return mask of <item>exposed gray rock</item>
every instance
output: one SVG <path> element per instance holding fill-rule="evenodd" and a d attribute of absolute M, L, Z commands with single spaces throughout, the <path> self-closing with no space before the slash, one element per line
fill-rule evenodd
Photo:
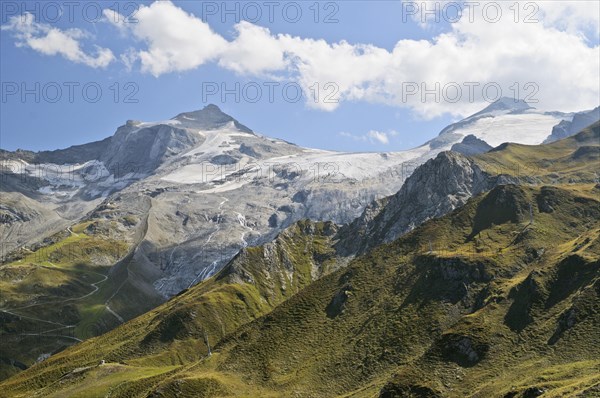
<path fill-rule="evenodd" d="M 452 152 L 442 152 L 434 159 L 428 161 L 417 169 L 406 181 L 398 193 L 392 196 L 385 201 L 374 203 L 366 209 L 362 216 L 340 232 L 343 236 L 340 244 L 361 252 L 372 246 L 376 242 L 389 242 L 419 225 L 426 220 L 444 215 L 462 205 L 475 194 L 488 190 L 496 184 L 497 180 L 492 178 L 483 171 L 470 159 L 460 154 Z M 357 241 L 357 237 L 362 237 L 362 241 Z"/>
<path fill-rule="evenodd" d="M 245 126 L 229 115 L 225 114 L 219 107 L 213 104 L 209 104 L 200 110 L 178 114 L 174 119 L 179 121 L 182 127 L 200 130 L 208 130 L 220 127 L 232 122 L 236 128 L 243 132 L 253 134 L 253 131 L 249 128 Z"/>
<path fill-rule="evenodd" d="M 167 159 L 180 153 L 187 149 L 191 148 L 202 141 L 202 137 L 188 130 L 164 124 L 155 125 L 148 127 L 139 124 L 137 125 L 127 125 L 120 127 L 112 138 L 107 149 L 99 158 L 106 166 L 108 170 L 115 171 L 120 175 L 130 173 L 141 175 L 151 173 Z"/>
<path fill-rule="evenodd" d="M 478 112 L 470 117 L 486 114 L 497 111 L 503 111 L 508 110 L 514 112 L 521 112 L 526 110 L 533 109 L 528 103 L 523 100 L 509 97 L 502 97 L 497 100 L 479 112 Z"/>
<path fill-rule="evenodd" d="M 214 157 L 209 161 L 212 163 L 218 165 L 232 165 L 236 164 L 239 160 L 240 159 L 227 154 L 221 154 L 223 155 L 218 155 Z"/>
<path fill-rule="evenodd" d="M 478 138 L 473 135 L 468 135 L 459 143 L 452 145 L 451 150 L 465 155 L 470 156 L 485 153 L 493 148 L 483 140 Z"/>
<path fill-rule="evenodd" d="M 45 151 L 35 152 L 23 150 L 18 150 L 14 152 L 5 151 L 0 149 L 0 160 L 10 160 L 21 159 L 31 163 L 51 163 L 59 165 L 78 163 L 83 163 L 97 158 L 99 154 L 103 153 L 107 148 L 111 140 L 111 136 L 102 140 L 81 145 L 77 145 L 64 149 L 49 151 Z"/>
<path fill-rule="evenodd" d="M 444 336 L 443 337 L 441 343 L 444 356 L 460 365 L 460 366 L 467 367 L 473 366 L 483 359 L 489 349 L 488 345 L 484 343 L 475 341 L 472 337 L 455 334 L 449 334 Z"/>
<path fill-rule="evenodd" d="M 572 120 L 564 120 L 554 127 L 551 134 L 544 142 L 545 143 L 553 142 L 573 135 L 585 128 L 597 122 L 600 118 L 600 107 L 596 107 L 595 109 L 584 112 L 579 112 L 574 114 Z"/>

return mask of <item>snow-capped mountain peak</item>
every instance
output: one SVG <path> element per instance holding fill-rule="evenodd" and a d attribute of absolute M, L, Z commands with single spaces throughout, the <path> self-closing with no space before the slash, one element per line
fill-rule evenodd
<path fill-rule="evenodd" d="M 240 123 L 235 119 L 221 110 L 217 105 L 209 104 L 202 109 L 194 111 L 181 113 L 171 119 L 176 120 L 182 127 L 187 128 L 203 130 L 209 130 L 221 128 L 232 121 L 236 128 L 243 132 L 249 133 L 253 133 L 251 129 Z"/>
<path fill-rule="evenodd" d="M 560 112 L 546 112 L 533 108 L 523 100 L 506 97 L 502 97 L 482 110 L 456 123 L 450 125 L 443 129 L 438 137 L 429 142 L 431 147 L 450 149 L 452 145 L 459 142 L 468 135 L 472 135 L 494 147 L 506 142 L 513 142 L 532 145 L 541 144 L 548 136 L 553 127 L 564 120 L 571 120 L 574 115 Z"/>
<path fill-rule="evenodd" d="M 523 100 L 507 97 L 502 97 L 485 108 L 481 111 L 474 115 L 480 115 L 493 112 L 500 111 L 504 111 L 517 112 L 524 111 L 530 109 L 534 109 L 528 103 Z"/>

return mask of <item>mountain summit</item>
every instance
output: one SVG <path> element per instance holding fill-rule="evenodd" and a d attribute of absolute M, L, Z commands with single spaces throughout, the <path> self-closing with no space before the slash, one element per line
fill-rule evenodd
<path fill-rule="evenodd" d="M 471 135 L 485 142 L 491 146 L 495 147 L 505 142 L 514 142 L 531 145 L 541 144 L 548 136 L 548 132 L 559 123 L 564 120 L 569 120 L 573 119 L 573 114 L 557 112 L 546 112 L 533 108 L 523 100 L 506 97 L 502 97 L 480 111 L 462 120 L 452 124 L 443 129 L 437 137 L 430 141 L 430 146 L 434 147 L 447 146 L 451 147 L 453 144 L 461 142 L 466 136 Z"/>
<path fill-rule="evenodd" d="M 252 130 L 240 123 L 232 117 L 226 114 L 216 105 L 210 104 L 199 110 L 180 114 L 169 120 L 156 122 L 143 122 L 129 121 L 118 129 L 113 137 L 107 150 L 100 158 L 109 168 L 127 164 L 134 164 L 137 173 L 150 173 L 163 164 L 169 159 L 186 151 L 204 142 L 206 138 L 201 132 L 217 131 L 226 128 L 239 132 L 253 135 Z"/>
<path fill-rule="evenodd" d="M 519 112 L 534 108 L 532 107 L 526 102 L 524 100 L 507 97 L 502 97 L 485 108 L 481 111 L 471 116 L 475 116 L 498 111 L 515 111 Z"/>
<path fill-rule="evenodd" d="M 253 133 L 251 129 L 240 123 L 235 119 L 221 110 L 217 105 L 209 104 L 202 109 L 194 111 L 181 113 L 171 119 L 179 121 L 181 126 L 189 128 L 195 128 L 204 130 L 222 126 L 227 124 L 233 122 L 234 126 L 241 131 L 248 133 Z"/>

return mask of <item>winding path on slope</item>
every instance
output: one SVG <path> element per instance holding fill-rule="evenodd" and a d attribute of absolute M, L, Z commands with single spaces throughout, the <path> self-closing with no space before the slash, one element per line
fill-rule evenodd
<path fill-rule="evenodd" d="M 43 305 L 56 304 L 60 304 L 71 301 L 80 301 L 96 293 L 100 289 L 97 285 L 105 282 L 108 278 L 108 276 L 96 272 L 90 271 L 82 271 L 83 273 L 88 274 L 94 274 L 104 278 L 99 281 L 89 284 L 93 290 L 85 295 L 79 297 L 69 298 L 64 300 L 44 302 L 42 303 L 37 303 L 15 308 L 10 310 L 19 310 Z M 48 262 L 53 265 L 53 267 L 49 267 L 41 265 L 35 265 L 33 266 L 50 269 L 54 269 L 59 268 L 54 263 Z"/>
<path fill-rule="evenodd" d="M 32 320 L 38 322 L 51 324 L 61 326 L 61 328 L 43 331 L 38 333 L 20 333 L 15 335 L 24 336 L 45 336 L 62 337 L 80 342 L 83 341 L 73 336 L 63 335 L 50 335 L 45 334 L 52 331 L 70 328 L 74 328 L 78 325 L 68 325 L 57 322 L 42 319 L 24 315 L 13 312 L 20 310 L 44 305 L 59 304 L 71 301 L 80 301 L 96 293 L 100 289 L 97 285 L 105 282 L 108 278 L 107 276 L 91 271 L 86 271 L 85 274 L 95 274 L 104 278 L 99 281 L 89 284 L 93 290 L 85 295 L 79 297 L 64 299 L 66 300 L 52 301 L 32 304 L 11 309 L 0 309 L 1 312 L 22 318 Z M 54 263 L 48 262 L 54 266 L 50 267 L 47 266 L 34 264 L 34 266 L 43 268 L 52 269 L 58 268 Z"/>
<path fill-rule="evenodd" d="M 25 309 L 44 305 L 61 304 L 72 301 L 75 302 L 83 300 L 97 293 L 100 289 L 98 285 L 102 284 L 108 280 L 108 276 L 92 271 L 76 271 L 87 275 L 94 274 L 99 276 L 103 279 L 89 284 L 92 289 L 92 291 L 79 297 L 74 297 L 62 300 L 37 303 L 27 305 L 10 309 L 0 309 L 1 312 L 22 318 L 31 320 L 37 322 L 61 326 L 60 328 L 43 331 L 39 333 L 21 333 L 16 335 L 25 336 L 45 336 L 62 337 L 80 342 L 83 341 L 73 336 L 63 335 L 49 335 L 45 333 L 68 328 L 74 328 L 78 325 L 68 325 L 57 322 L 42 319 L 24 315 L 13 312 Z M 147 222 L 148 212 L 143 220 L 142 233 L 138 234 L 138 238 L 129 253 L 122 259 L 117 262 L 113 267 L 124 261 L 130 260 L 137 247 L 145 235 L 147 228 Z M 104 303 L 105 309 L 122 323 L 125 321 L 122 317 L 109 306 L 109 303 L 119 291 L 126 281 L 124 281 L 111 297 Z M 49 261 L 47 262 L 53 266 L 51 267 L 39 264 L 32 264 L 33 266 L 42 268 L 53 269 L 53 270 L 61 268 Z M 72 236 L 79 236 L 69 227 L 66 228 Z"/>

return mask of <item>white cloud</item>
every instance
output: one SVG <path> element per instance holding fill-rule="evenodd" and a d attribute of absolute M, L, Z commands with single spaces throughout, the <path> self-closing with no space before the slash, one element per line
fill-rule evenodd
<path fill-rule="evenodd" d="M 103 22 L 107 22 L 114 26 L 118 28 L 122 35 L 127 34 L 128 30 L 128 25 L 133 22 L 128 20 L 125 16 L 112 9 L 108 8 L 102 11 L 104 17 Z"/>
<path fill-rule="evenodd" d="M 220 65 L 241 74 L 262 75 L 269 72 L 284 70 L 288 65 L 288 61 L 285 56 L 284 45 L 278 40 L 274 39 L 269 30 L 265 28 L 257 26 L 245 21 L 242 21 L 234 26 L 237 33 L 236 38 L 228 44 L 223 52 L 219 61 Z"/>
<path fill-rule="evenodd" d="M 543 1 L 532 3 L 539 7 L 540 17 L 540 21 L 549 27 L 554 27 L 568 32 L 572 34 L 579 35 L 587 30 L 594 35 L 597 41 L 599 33 L 600 2 L 595 1 L 577 0 L 569 1 Z M 521 0 L 521 3 L 531 3 L 531 1 L 527 1 Z M 532 12 L 531 5 L 527 11 Z"/>
<path fill-rule="evenodd" d="M 461 117 L 478 110 L 495 97 L 494 86 L 486 94 L 482 87 L 489 82 L 500 87 L 504 96 L 517 96 L 542 109 L 572 111 L 597 107 L 600 94 L 600 47 L 585 34 L 597 34 L 599 26 L 599 2 L 534 2 L 539 7 L 534 16 L 540 23 L 522 23 L 532 10 L 524 7 L 532 2 L 520 2 L 520 22 L 514 23 L 513 2 L 493 2 L 503 7 L 503 17 L 495 24 L 483 17 L 483 0 L 477 8 L 465 8 L 459 21 L 448 26 L 446 32 L 436 35 L 430 40 L 399 40 L 391 51 L 371 44 L 351 44 L 345 41 L 335 43 L 285 34 L 273 34 L 268 29 L 244 21 L 235 25 L 235 37 L 229 41 L 213 31 L 208 24 L 169 1 L 159 1 L 141 7 L 136 14 L 137 23 L 127 23 L 123 17 L 111 11 L 105 11 L 105 18 L 121 30 L 134 36 L 143 47 L 121 54 L 121 61 L 129 68 L 139 61 L 142 71 L 154 75 L 191 70 L 210 62 L 244 76 L 297 81 L 303 89 L 309 106 L 328 111 L 335 110 L 343 101 L 364 101 L 411 109 L 418 117 L 431 118 L 444 114 Z M 7 28 L 19 33 L 17 45 L 26 45 L 46 54 L 60 54 L 76 62 L 83 62 L 93 66 L 102 66 L 113 60 L 109 49 L 99 49 L 95 58 L 81 52 L 78 41 L 83 33 L 77 30 L 60 31 L 31 22 L 19 27 L 13 23 Z M 437 95 L 425 94 L 423 89 L 433 90 Z M 469 83 L 479 83 L 471 92 Z M 417 88 L 417 92 L 411 95 L 407 90 Z"/>
<path fill-rule="evenodd" d="M 567 31 L 573 34 L 579 34 L 583 31 L 588 30 L 598 39 L 598 28 L 600 12 L 600 2 L 584 0 L 566 0 L 561 1 L 549 0 L 513 0 L 509 2 L 502 0 L 481 0 L 474 2 L 466 0 L 401 0 L 403 4 L 402 9 L 402 21 L 410 18 L 423 28 L 427 29 L 437 22 L 443 22 L 452 23 L 456 22 L 456 17 L 465 16 L 465 18 L 481 19 L 485 13 L 488 18 L 493 19 L 498 5 L 502 6 L 502 19 L 517 20 L 521 23 L 538 21 L 548 27 L 552 27 Z"/>
<path fill-rule="evenodd" d="M 507 9 L 513 3 L 502 3 L 505 17 L 496 23 L 491 23 L 474 10 L 474 20 L 466 13 L 460 21 L 451 25 L 450 31 L 436 36 L 433 40 L 400 40 L 391 52 L 381 53 L 375 50 L 360 56 L 356 55 L 343 59 L 346 65 L 372 62 L 374 66 L 367 69 L 370 75 L 357 68 L 347 71 L 333 63 L 329 69 L 314 67 L 302 72 L 301 77 L 311 76 L 311 80 L 322 81 L 333 75 L 342 76 L 340 80 L 351 84 L 340 84 L 340 97 L 345 100 L 360 100 L 410 108 L 423 118 L 431 118 L 444 114 L 464 116 L 479 110 L 490 100 L 495 99 L 494 85 L 498 84 L 504 96 L 517 96 L 530 101 L 532 105 L 542 109 L 573 111 L 597 107 L 600 93 L 600 46 L 590 46 L 582 34 L 555 27 L 550 23 L 516 23 Z M 579 21 L 575 17 L 568 25 L 572 27 L 593 24 L 598 27 L 598 15 Z M 479 84 L 471 97 L 468 85 L 472 82 Z M 417 94 L 406 95 L 408 89 L 417 86 Z M 426 89 L 432 90 L 439 95 L 424 95 Z M 454 95 L 457 84 L 461 90 L 459 96 Z M 489 91 L 483 92 L 483 86 L 490 83 Z M 368 57 L 366 61 L 359 58 Z"/>
<path fill-rule="evenodd" d="M 356 135 L 351 133 L 345 132 L 341 132 L 337 134 L 343 137 L 350 138 L 355 141 L 368 142 L 375 144 L 380 144 L 389 145 L 389 138 L 397 135 L 397 131 L 383 132 L 375 130 L 371 130 L 365 134 L 361 135 Z"/>
<path fill-rule="evenodd" d="M 356 141 L 364 141 L 366 140 L 366 136 L 355 135 L 351 133 L 345 132 L 342 132 L 338 133 L 338 135 L 343 137 L 350 138 Z"/>
<path fill-rule="evenodd" d="M 359 99 L 363 97 L 368 84 L 385 75 L 388 64 L 389 54 L 386 50 L 375 46 L 362 44 L 352 45 L 344 41 L 330 44 L 323 40 L 304 39 L 287 35 L 280 35 L 275 39 L 281 42 L 293 61 L 293 67 L 297 73 L 295 77 L 309 98 L 307 104 L 311 106 L 326 110 L 335 110 L 341 101 L 349 99 Z M 315 93 L 319 94 L 315 101 Z"/>
<path fill-rule="evenodd" d="M 141 63 L 142 70 L 156 76 L 166 73 L 190 70 L 218 58 L 226 47 L 227 41 L 213 31 L 207 23 L 167 1 L 157 1 L 148 6 L 141 6 L 135 16 L 137 23 L 115 22 L 120 27 L 126 26 L 131 30 L 135 37 L 146 43 L 147 49 L 138 52 L 138 57 Z M 108 18 L 112 21 L 121 19 Z"/>
<path fill-rule="evenodd" d="M 80 40 L 88 37 L 87 33 L 78 29 L 70 29 L 62 30 L 53 27 L 47 24 L 35 22 L 33 14 L 25 13 L 23 15 L 11 17 L 6 25 L 3 25 L 1 29 L 12 32 L 16 40 L 15 44 L 19 47 L 28 47 L 36 51 L 46 55 L 60 55 L 73 62 L 84 64 L 94 68 L 103 68 L 109 65 L 115 58 L 111 50 L 107 48 L 103 48 L 95 46 L 96 51 L 94 55 L 88 54 L 81 49 Z"/>
<path fill-rule="evenodd" d="M 597 106 L 600 93 L 600 79 L 597 72 L 600 68 L 600 47 L 590 46 L 582 31 L 591 26 L 598 27 L 598 16 L 586 11 L 581 2 L 558 6 L 553 2 L 542 2 L 535 16 L 541 23 L 515 23 L 509 3 L 501 3 L 504 17 L 497 23 L 491 23 L 483 17 L 483 1 L 478 8 L 464 8 L 461 20 L 450 25 L 449 30 L 429 40 L 400 40 L 392 51 L 368 44 L 350 44 L 344 41 L 334 43 L 284 34 L 274 35 L 267 29 L 244 21 L 236 25 L 236 37 L 230 42 L 213 32 L 207 24 L 167 1 L 140 8 L 137 24 L 126 24 L 149 48 L 137 51 L 143 70 L 158 76 L 164 73 L 188 70 L 213 60 L 224 68 L 249 76 L 295 79 L 305 91 L 308 106 L 330 111 L 336 109 L 342 101 L 367 101 L 409 108 L 422 118 L 432 118 L 444 114 L 463 116 L 479 109 L 495 97 L 494 88 L 484 94 L 483 86 L 489 83 L 498 84 L 504 96 L 520 96 L 541 109 L 579 110 Z M 467 85 L 472 82 L 481 84 L 471 93 Z M 424 95 L 424 89 L 434 89 L 438 95 Z M 524 19 L 527 15 L 523 2 L 519 19 Z M 412 95 L 406 93 L 416 85 L 418 92 Z M 462 90 L 455 101 L 457 85 Z"/>
<path fill-rule="evenodd" d="M 119 57 L 121 61 L 125 66 L 128 72 L 131 72 L 135 63 L 139 60 L 139 54 L 134 48 L 130 47 L 123 53 Z"/>
<path fill-rule="evenodd" d="M 389 144 L 389 139 L 386 133 L 378 131 L 372 130 L 367 133 L 367 135 L 372 141 L 376 141 L 382 144 Z"/>

